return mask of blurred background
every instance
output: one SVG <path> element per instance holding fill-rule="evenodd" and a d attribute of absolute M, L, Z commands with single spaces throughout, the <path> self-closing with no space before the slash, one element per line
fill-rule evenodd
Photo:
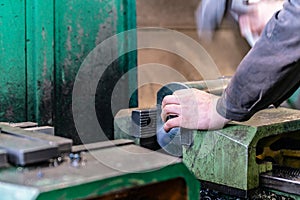
<path fill-rule="evenodd" d="M 195 12 L 198 6 L 201 1 L 197 0 L 187 0 L 189 1 L 175 0 L 170 1 L 168 0 L 136 0 L 137 24 L 137 28 L 150 27 L 161 27 L 178 31 L 190 37 L 199 42 L 213 59 L 220 71 L 221 75 L 226 76 L 232 76 L 236 68 L 241 60 L 245 55 L 249 51 L 250 47 L 246 40 L 241 35 L 237 23 L 233 20 L 231 16 L 226 16 L 221 25 L 221 28 L 217 30 L 212 41 L 200 41 L 198 35 L 195 20 Z M 159 50 L 151 49 L 143 49 L 138 51 L 138 66 L 149 63 L 156 63 L 165 65 L 173 68 L 178 71 L 186 77 L 188 81 L 201 80 L 202 78 L 199 74 L 193 73 L 192 66 L 185 60 L 174 54 Z M 162 86 L 155 84 L 149 84 L 139 88 L 139 107 L 150 107 L 156 104 L 156 92 Z M 149 66 L 149 71 L 143 70 L 143 74 L 138 72 L 138 79 L 151 79 L 151 76 L 166 76 L 166 74 L 153 74 L 151 70 L 151 66 Z M 181 80 L 172 80 L 176 82 Z"/>

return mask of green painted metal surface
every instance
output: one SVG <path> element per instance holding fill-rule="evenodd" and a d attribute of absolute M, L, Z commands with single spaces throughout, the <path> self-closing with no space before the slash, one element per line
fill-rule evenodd
<path fill-rule="evenodd" d="M 117 0 L 113 1 L 109 0 L 92 0 L 88 1 L 74 0 L 72 1 L 66 0 L 64 1 L 56 1 L 56 34 L 55 36 L 57 44 L 55 49 L 56 55 L 56 63 L 57 67 L 55 80 L 56 84 L 56 106 L 55 127 L 58 135 L 72 137 L 75 143 L 80 143 L 80 139 L 76 134 L 75 127 L 73 123 L 71 97 L 74 80 L 77 72 L 82 62 L 88 54 L 98 44 L 109 37 L 117 33 L 128 29 L 135 28 L 135 6 L 132 0 L 121 1 Z M 113 139 L 113 115 L 111 112 L 111 96 L 114 86 L 121 76 L 131 68 L 136 67 L 136 53 L 124 56 L 109 66 L 99 82 L 97 94 L 105 94 L 105 98 L 96 94 L 96 109 L 98 112 L 98 119 L 101 126 L 108 138 Z M 134 88 L 136 84 L 136 75 L 128 79 L 132 81 L 124 84 L 132 84 Z M 119 96 L 126 98 L 129 94 L 124 90 Z M 120 45 L 127 41 L 120 41 Z M 135 43 L 130 43 L 130 45 L 135 45 Z"/>
<path fill-rule="evenodd" d="M 162 193 L 172 196 L 177 192 L 172 189 L 177 186 L 172 184 L 172 181 L 180 179 L 182 184 L 179 189 L 182 190 L 181 198 L 173 198 L 176 199 L 187 199 L 192 200 L 199 199 L 200 184 L 195 177 L 182 162 L 175 161 L 173 157 L 136 146 L 136 145 L 129 144 L 118 147 L 110 147 L 102 149 L 89 151 L 81 155 L 82 160 L 75 166 L 71 164 L 71 160 L 66 157 L 63 162 L 55 166 L 31 166 L 22 168 L 10 167 L 0 169 L 0 189 L 1 197 L 7 200 L 12 200 L 16 199 L 29 200 L 38 199 L 42 200 L 55 199 L 91 199 L 115 192 L 121 192 L 128 189 L 139 189 L 135 191 L 143 191 L 140 187 L 151 184 L 164 183 L 166 180 L 170 189 L 167 194 L 163 191 L 156 191 L 154 186 L 150 194 L 144 196 L 147 200 L 149 195 L 159 198 L 158 193 Z"/>
<path fill-rule="evenodd" d="M 182 178 L 185 183 L 187 187 L 187 199 L 192 200 L 199 199 L 200 184 L 195 178 L 189 171 L 183 163 L 164 167 L 160 169 L 143 173 L 131 173 L 110 178 L 94 181 L 89 182 L 82 184 L 73 186 L 57 188 L 51 191 L 42 191 L 37 188 L 11 184 L 9 183 L 0 183 L 0 187 L 1 197 L 7 200 L 14 200 L 17 198 L 25 200 L 38 200 L 61 199 L 67 200 L 76 199 L 94 198 L 103 196 L 103 195 L 118 191 L 121 192 L 122 190 L 139 187 L 179 178 Z"/>
<path fill-rule="evenodd" d="M 1 0 L 0 3 L 0 67 L 1 71 L 0 78 L 0 116 L 2 120 L 11 121 L 18 121 L 26 119 L 26 70 L 25 66 L 26 60 L 24 51 L 25 47 L 25 23 L 24 25 L 25 17 L 25 0 L 14 1 L 6 0 Z"/>
<path fill-rule="evenodd" d="M 0 65 L 1 69 L 0 82 L 1 86 L 0 93 L 0 121 L 10 121 L 14 122 L 25 121 L 36 121 L 41 125 L 54 125 L 57 135 L 65 136 L 74 139 L 74 143 L 80 143 L 79 137 L 77 136 L 72 116 L 72 94 L 73 84 L 78 70 L 88 53 L 104 40 L 117 33 L 136 27 L 135 6 L 135 0 L 63 0 L 59 1 L 49 0 L 42 1 L 36 0 L 22 0 L 16 1 L 0 0 L 0 40 L 1 56 Z M 127 71 L 136 67 L 137 60 L 136 52 L 131 52 L 121 57 L 109 67 L 99 84 L 100 92 L 107 93 L 107 98 L 97 101 L 99 109 L 99 122 L 103 125 L 108 138 L 113 138 L 113 114 L 108 108 L 110 104 L 110 94 L 115 84 Z M 135 88 L 137 83 L 137 74 L 129 76 L 131 77 L 123 83 L 130 88 Z M 117 45 L 124 46 L 136 46 L 136 41 L 128 41 L 124 38 L 120 38 Z M 133 95 L 129 106 L 137 106 L 136 94 Z M 124 90 L 120 95 L 129 96 L 128 91 Z M 128 108 L 128 105 L 121 105 L 120 107 Z"/>
<path fill-rule="evenodd" d="M 52 119 L 54 99 L 54 53 L 53 49 L 54 39 L 54 7 L 53 0 L 46 0 L 42 1 L 36 0 L 26 0 L 26 53 L 26 66 L 27 88 L 27 117 L 23 120 L 30 121 L 35 121 L 41 124 L 53 124 Z"/>
<path fill-rule="evenodd" d="M 201 180 L 207 181 L 243 190 L 248 190 L 256 188 L 259 186 L 259 173 L 272 169 L 272 164 L 269 162 L 258 164 L 256 161 L 256 149 L 258 141 L 266 137 L 300 130 L 300 111 L 282 108 L 278 109 L 270 109 L 259 112 L 247 122 L 230 124 L 221 130 L 209 131 L 194 131 L 194 143 L 192 147 L 188 149 L 184 149 L 183 156 L 183 161 L 194 174 Z"/>
<path fill-rule="evenodd" d="M 175 179 L 181 177 L 185 182 L 187 186 L 188 194 L 187 199 L 192 200 L 199 199 L 199 194 L 200 188 L 199 184 L 195 178 L 188 170 L 185 165 L 181 163 L 181 164 L 170 165 L 158 170 L 143 173 L 127 174 L 125 175 L 98 181 L 90 183 L 59 190 L 49 192 L 41 194 L 37 199 L 41 200 L 56 199 L 59 197 L 66 199 L 84 198 L 91 197 L 89 198 L 100 196 L 106 194 L 110 192 L 119 191 L 149 184 L 153 184 L 158 183 L 164 181 Z"/>

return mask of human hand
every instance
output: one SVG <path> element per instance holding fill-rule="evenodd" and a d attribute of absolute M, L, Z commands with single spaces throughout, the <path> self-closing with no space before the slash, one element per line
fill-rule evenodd
<path fill-rule="evenodd" d="M 177 127 L 181 127 L 191 129 L 195 129 L 210 130 L 219 129 L 223 127 L 223 126 L 230 121 L 219 115 L 216 109 L 216 105 L 219 97 L 200 90 L 193 89 L 176 90 L 172 95 L 165 96 L 162 102 L 162 111 L 161 116 L 163 121 L 165 122 L 164 127 L 165 131 L 168 131 L 172 128 Z M 170 120 L 166 121 L 167 117 L 171 115 L 176 115 L 177 117 L 169 119 Z"/>
<path fill-rule="evenodd" d="M 247 13 L 240 15 L 238 19 L 240 28 L 240 33 L 241 31 L 242 36 L 246 37 L 249 33 L 249 31 L 254 35 L 255 35 L 259 36 L 267 23 L 271 18 L 275 12 L 280 10 L 281 8 L 282 10 L 283 1 L 265 0 L 260 1 L 260 2 L 253 4 L 249 5 L 252 7 Z"/>

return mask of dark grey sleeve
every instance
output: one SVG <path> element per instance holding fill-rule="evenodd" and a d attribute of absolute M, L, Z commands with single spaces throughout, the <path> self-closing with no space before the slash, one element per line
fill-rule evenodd
<path fill-rule="evenodd" d="M 241 121 L 248 120 L 254 113 L 271 105 L 278 106 L 294 92 L 300 85 L 300 0 L 290 0 L 285 2 L 282 10 L 274 15 L 265 28 L 260 39 L 249 52 L 240 64 L 230 83 L 219 100 L 217 106 L 217 111 L 225 118 L 237 121 Z"/>

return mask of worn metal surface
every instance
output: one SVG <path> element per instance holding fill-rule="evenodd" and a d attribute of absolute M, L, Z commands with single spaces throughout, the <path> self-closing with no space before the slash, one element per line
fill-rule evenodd
<path fill-rule="evenodd" d="M 9 162 L 14 164 L 23 166 L 24 165 L 41 162 L 42 161 L 46 161 L 50 159 L 58 156 L 58 148 L 56 145 L 43 141 L 37 141 L 31 140 L 24 138 L 2 133 L 1 135 L 0 133 L 0 148 L 4 149 L 7 153 L 8 158 Z"/>
<path fill-rule="evenodd" d="M 49 167 L 27 168 L 20 169 L 10 168 L 0 170 L 0 189 L 1 197 L 8 200 L 21 198 L 25 200 L 30 199 L 80 199 L 100 197 L 104 195 L 125 190 L 138 189 L 149 184 L 153 184 L 153 190 L 155 190 L 155 184 L 162 183 L 169 181 L 169 187 L 173 189 L 172 180 L 177 179 L 182 179 L 185 184 L 182 185 L 186 191 L 185 196 L 178 199 L 191 199 L 189 200 L 199 199 L 199 184 L 195 177 L 191 174 L 183 163 L 177 162 L 170 162 L 174 159 L 169 156 L 155 152 L 133 145 L 126 145 L 120 147 L 101 149 L 82 155 L 82 159 L 79 165 L 74 167 L 69 159 L 64 160 L 64 162 L 55 167 Z M 95 158 L 109 158 L 112 163 L 106 163 Z M 149 161 L 145 154 L 151 154 Z M 170 196 L 175 191 L 171 191 Z M 117 170 L 121 167 L 123 170 Z M 156 191 L 159 192 L 164 193 L 164 191 Z"/>
<path fill-rule="evenodd" d="M 23 1 L 25 0 L 16 1 L 0 0 L 0 38 L 1 58 L 0 65 L 1 69 L 0 82 L 1 86 L 0 95 L 0 121 L 18 122 L 23 121 L 36 121 L 41 125 L 55 125 L 57 135 L 61 135 L 74 139 L 75 143 L 81 143 L 80 138 L 77 136 L 72 117 L 72 90 L 76 74 L 82 62 L 91 50 L 105 39 L 119 32 L 131 29 L 136 27 L 135 16 L 135 0 L 92 0 L 88 1 L 74 0 L 67 0 L 57 1 L 47 0 L 43 1 L 33 0 Z M 113 139 L 113 115 L 111 111 L 111 94 L 115 84 L 128 70 L 136 67 L 136 51 L 123 56 L 109 67 L 99 84 L 101 94 L 106 94 L 105 98 L 101 97 L 96 103 L 99 108 L 99 120 L 109 138 Z M 136 88 L 137 76 L 133 72 L 129 79 L 124 81 L 125 89 L 120 91 L 120 95 L 127 99 L 129 88 Z M 121 37 L 117 47 L 136 45 L 136 41 L 128 41 Z M 131 96 L 130 101 L 119 107 L 137 106 L 136 93 Z"/>
<path fill-rule="evenodd" d="M 267 172 L 260 175 L 260 180 L 261 186 L 265 187 L 266 188 L 276 190 L 293 194 L 299 195 L 299 199 L 300 197 L 300 170 L 298 169 L 286 168 L 281 168 L 279 167 L 272 170 L 274 171 L 271 172 Z"/>
<path fill-rule="evenodd" d="M 105 141 L 100 142 L 92 143 L 81 145 L 77 145 L 72 147 L 72 151 L 73 153 L 85 151 L 97 150 L 107 148 L 118 146 L 133 144 L 135 143 L 131 140 L 121 139 L 117 140 Z"/>
<path fill-rule="evenodd" d="M 66 153 L 71 152 L 72 144 L 72 140 L 67 138 L 40 133 L 21 129 L 22 128 L 8 126 L 4 125 L 0 125 L 1 129 L 2 127 L 2 132 L 7 134 L 21 138 L 23 138 L 29 141 L 29 140 L 35 142 L 33 141 L 42 142 L 46 144 L 58 146 L 58 153 Z"/>
<path fill-rule="evenodd" d="M 56 103 L 55 122 L 56 134 L 67 137 L 73 138 L 75 144 L 80 143 L 80 139 L 76 133 L 72 113 L 72 92 L 74 80 L 78 70 L 82 62 L 94 47 L 109 37 L 117 33 L 128 29 L 135 28 L 135 1 L 131 0 L 93 0 L 88 2 L 79 0 L 64 0 L 55 2 L 56 13 L 55 17 L 56 21 L 56 33 L 55 37 L 56 45 L 55 51 L 56 55 L 55 59 L 56 65 L 55 79 L 56 85 L 55 91 Z M 105 72 L 99 81 L 99 84 L 95 99 L 96 108 L 99 122 L 101 126 L 108 138 L 113 139 L 113 114 L 111 110 L 112 105 L 111 96 L 115 85 L 124 73 L 136 66 L 136 53 L 134 52 L 120 58 L 109 66 L 102 66 L 107 68 Z M 135 87 L 136 83 L 136 75 L 132 75 L 129 79 L 124 81 L 124 89 L 119 91 L 119 96 L 128 100 L 128 87 Z M 128 41 L 124 38 L 120 38 L 119 44 L 121 49 L 128 45 L 135 45 L 135 41 Z M 106 50 L 108 55 L 119 46 Z M 125 105 L 113 105 L 125 108 L 129 107 L 127 101 Z M 92 135 L 89 142 L 96 142 Z M 136 103 L 136 98 L 131 101 Z M 88 140 L 88 134 L 85 139 Z"/>
<path fill-rule="evenodd" d="M 25 0 L 26 11 L 25 14 L 26 18 L 24 22 L 26 27 L 25 40 L 26 38 L 26 79 L 26 100 L 27 98 L 26 107 L 26 118 L 22 121 L 31 121 L 38 122 L 40 125 L 53 124 L 53 113 L 55 113 L 54 106 L 54 79 L 55 63 L 54 56 L 55 58 L 54 46 L 56 45 L 54 40 L 55 32 L 55 28 L 54 23 L 55 19 L 54 15 L 55 11 L 55 6 L 52 0 L 38 1 L 40 0 Z"/>
<path fill-rule="evenodd" d="M 259 112 L 248 121 L 243 123 L 232 123 L 221 130 L 211 131 L 194 131 L 194 143 L 190 148 L 184 149 L 183 160 L 188 167 L 199 179 L 243 190 L 249 190 L 259 186 L 259 174 L 272 169 L 272 165 L 270 162 L 256 163 L 257 148 L 256 150 L 257 144 L 261 139 L 269 136 L 298 131 L 300 128 L 300 111 L 282 108 L 277 109 L 269 109 Z"/>

